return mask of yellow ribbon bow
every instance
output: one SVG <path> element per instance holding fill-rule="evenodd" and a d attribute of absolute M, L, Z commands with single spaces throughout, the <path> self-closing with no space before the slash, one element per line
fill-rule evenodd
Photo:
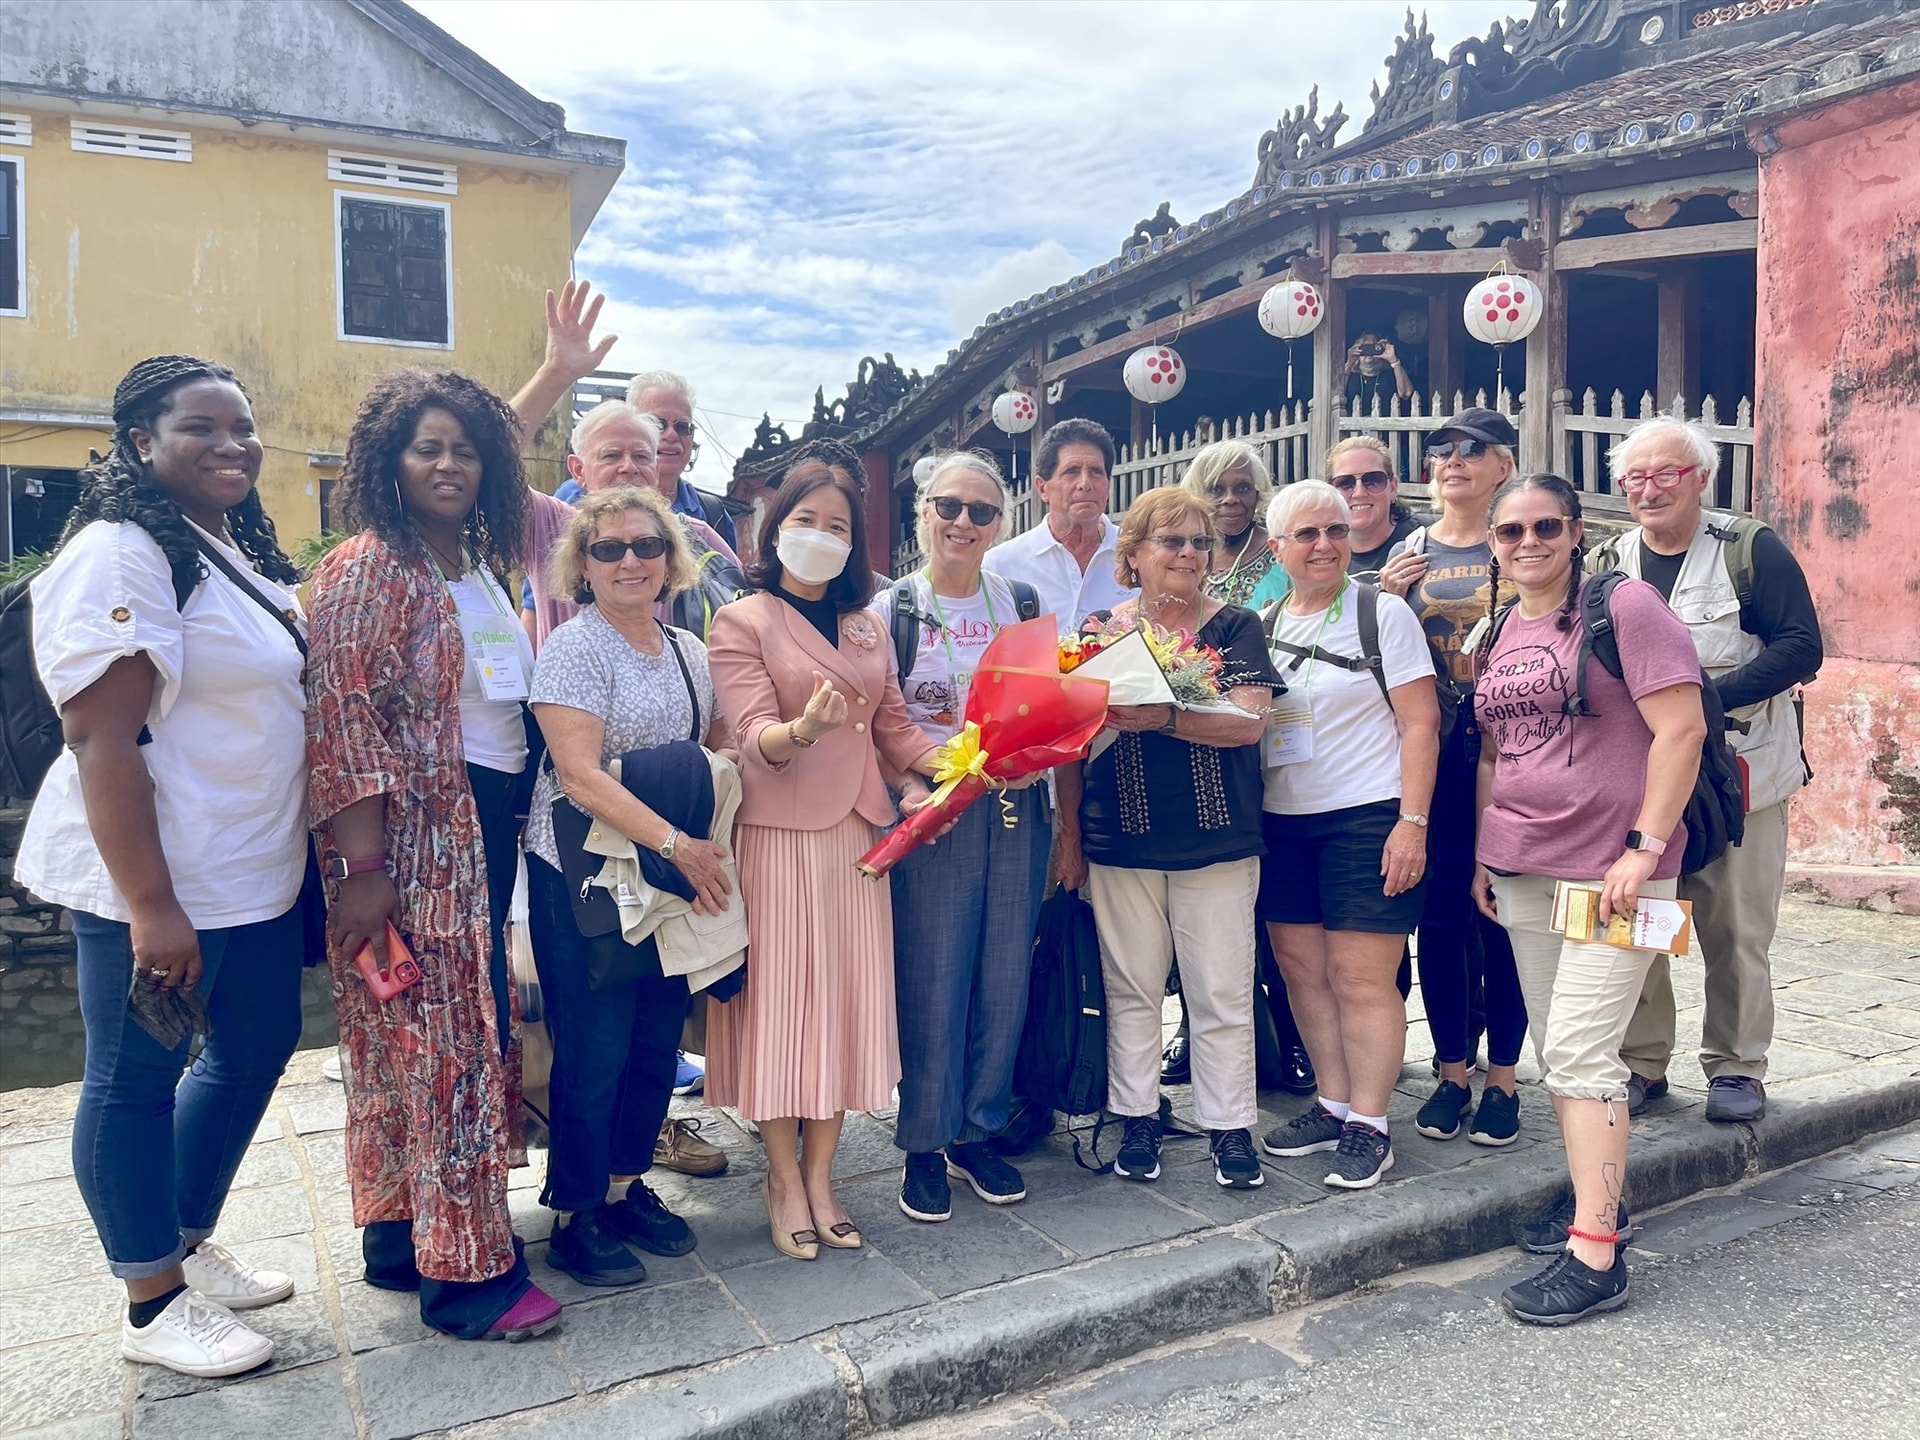
<path fill-rule="evenodd" d="M 935 755 L 936 770 L 933 778 L 937 786 L 930 803 L 941 803 L 969 775 L 978 775 L 997 793 L 1001 805 L 1003 827 L 1013 828 L 1018 818 L 1001 785 L 986 774 L 985 766 L 990 757 L 982 745 L 980 729 L 976 722 L 966 721 L 953 738 L 941 745 Z"/>

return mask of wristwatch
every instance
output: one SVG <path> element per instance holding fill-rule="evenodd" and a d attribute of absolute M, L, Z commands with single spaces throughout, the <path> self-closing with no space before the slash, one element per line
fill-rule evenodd
<path fill-rule="evenodd" d="M 1631 830 L 1626 834 L 1625 849 L 1646 851 L 1657 856 L 1663 855 L 1668 847 L 1667 842 L 1636 830 Z"/>
<path fill-rule="evenodd" d="M 1407 813 L 1403 812 L 1398 817 L 1399 821 L 1413 824 L 1423 829 L 1427 828 L 1429 824 L 1429 819 L 1428 815 Z"/>
<path fill-rule="evenodd" d="M 1169 718 L 1162 726 L 1158 727 L 1159 732 L 1171 736 L 1177 735 L 1177 721 L 1180 711 L 1178 706 L 1171 707 Z"/>
<path fill-rule="evenodd" d="M 682 831 L 675 827 L 660 846 L 658 852 L 662 858 L 671 861 L 675 854 Z"/>
<path fill-rule="evenodd" d="M 385 855 L 365 857 L 345 857 L 330 851 L 323 871 L 328 878 L 343 880 L 354 874 L 385 870 L 387 863 Z"/>

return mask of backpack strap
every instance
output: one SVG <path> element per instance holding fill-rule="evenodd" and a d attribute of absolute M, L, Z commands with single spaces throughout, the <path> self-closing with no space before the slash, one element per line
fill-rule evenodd
<path fill-rule="evenodd" d="M 303 660 L 307 658 L 309 649 L 306 637 L 301 633 L 292 611 L 284 611 L 274 605 L 259 588 L 245 579 L 239 571 L 204 538 L 196 533 L 195 541 L 204 558 L 214 565 L 246 595 L 276 620 L 291 638 Z"/>
<path fill-rule="evenodd" d="M 1359 657 L 1346 656 L 1314 646 L 1304 647 L 1277 638 L 1277 627 L 1284 600 L 1273 601 L 1261 611 L 1268 647 L 1298 657 L 1301 662 L 1311 659 L 1353 672 L 1371 671 L 1390 708 L 1392 703 L 1384 678 L 1383 663 L 1378 640 L 1378 590 L 1374 587 L 1355 582 L 1360 597 L 1356 617 L 1360 626 L 1363 655 Z"/>
<path fill-rule="evenodd" d="M 1371 584 L 1356 582 L 1355 587 L 1358 599 L 1356 615 L 1362 655 L 1390 709 L 1394 708 L 1384 676 L 1384 664 L 1380 645 L 1378 612 L 1379 590 Z"/>
<path fill-rule="evenodd" d="M 1580 603 L 1582 637 L 1576 660 L 1575 693 L 1564 705 L 1565 713 L 1571 716 L 1593 716 L 1587 687 L 1587 661 L 1594 657 L 1614 678 L 1623 678 L 1622 664 L 1610 604 L 1611 593 L 1628 577 L 1616 570 L 1590 577 L 1583 588 Z"/>
<path fill-rule="evenodd" d="M 903 684 L 910 674 L 916 659 L 922 618 L 914 605 L 914 598 L 910 579 L 902 579 L 891 588 L 892 604 L 890 615 L 890 627 L 896 659 L 897 678 Z"/>
<path fill-rule="evenodd" d="M 1036 618 L 1041 614 L 1039 593 L 1035 587 L 1023 581 L 1009 579 L 1007 583 L 1012 591 L 1019 620 L 1024 621 Z"/>
<path fill-rule="evenodd" d="M 1757 534 L 1766 527 L 1764 523 L 1747 516 L 1731 516 L 1724 525 L 1709 524 L 1706 531 L 1716 539 L 1732 547 L 1725 554 L 1728 575 L 1737 595 L 1742 621 L 1748 617 L 1753 599 L 1754 575 L 1753 548 Z"/>

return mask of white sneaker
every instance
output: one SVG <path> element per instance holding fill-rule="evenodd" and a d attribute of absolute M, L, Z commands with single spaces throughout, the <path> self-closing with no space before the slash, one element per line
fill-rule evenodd
<path fill-rule="evenodd" d="M 157 1365 L 195 1377 L 223 1377 L 255 1369 L 273 1358 L 274 1341 L 248 1328 L 228 1310 L 189 1289 L 181 1292 L 153 1322 L 140 1329 L 123 1320 L 122 1356 L 132 1362 Z"/>
<path fill-rule="evenodd" d="M 343 1067 L 341 1054 L 337 1049 L 324 1058 L 321 1066 L 323 1077 L 337 1083 L 343 1081 Z"/>
<path fill-rule="evenodd" d="M 235 1311 L 262 1307 L 286 1299 L 293 1293 L 294 1283 L 291 1277 L 281 1272 L 254 1268 L 239 1260 L 223 1247 L 210 1240 L 204 1240 L 181 1262 L 185 1280 L 189 1287 L 214 1304 Z"/>

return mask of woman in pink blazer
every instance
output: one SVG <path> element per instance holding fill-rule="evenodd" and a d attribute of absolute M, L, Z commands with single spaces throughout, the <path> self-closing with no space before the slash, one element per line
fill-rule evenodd
<path fill-rule="evenodd" d="M 889 889 L 858 874 L 854 863 L 896 817 L 883 774 L 906 774 L 902 808 L 924 805 L 936 746 L 908 718 L 893 670 L 887 631 L 866 606 L 871 597 L 859 460 L 842 444 L 820 441 L 803 449 L 778 488 L 751 577 L 758 590 L 718 610 L 708 642 L 710 670 L 722 711 L 737 728 L 745 777 L 734 842 L 751 935 L 746 985 L 736 999 L 710 1009 L 707 1095 L 710 1103 L 735 1107 L 758 1124 L 770 1158 L 766 1197 L 774 1246 L 793 1258 L 816 1259 L 819 1245 L 856 1249 L 862 1238 L 831 1187 L 832 1165 L 845 1111 L 885 1109 L 899 1078 Z"/>

